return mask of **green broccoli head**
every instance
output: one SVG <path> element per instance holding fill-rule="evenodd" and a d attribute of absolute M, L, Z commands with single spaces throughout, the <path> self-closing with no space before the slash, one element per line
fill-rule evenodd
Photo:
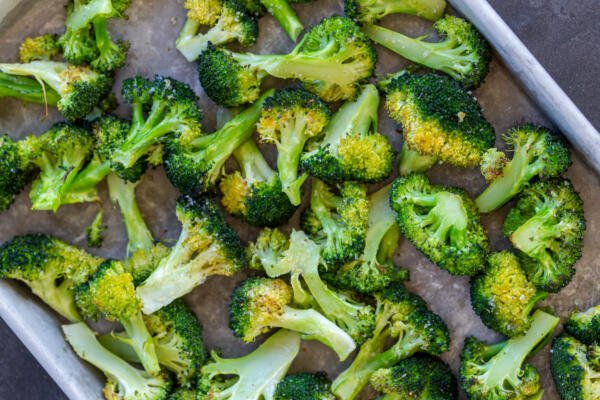
<path fill-rule="evenodd" d="M 344 0 L 344 11 L 347 16 L 360 23 L 371 24 L 390 14 L 401 13 L 413 15 L 432 21 L 435 21 L 443 17 L 446 4 L 445 0 L 348 0 Z"/>
<path fill-rule="evenodd" d="M 331 383 L 324 372 L 318 372 L 316 373 L 298 373 L 293 375 L 289 375 L 281 381 L 277 385 L 273 399 L 276 400 L 335 400 L 335 396 L 330 392 Z"/>
<path fill-rule="evenodd" d="M 489 244 L 485 231 L 480 222 L 478 213 L 474 203 L 464 190 L 434 185 L 429 182 L 426 176 L 421 174 L 412 174 L 406 177 L 399 178 L 393 183 L 391 193 L 391 206 L 397 214 L 397 221 L 403 234 L 422 252 L 433 262 L 453 275 L 472 275 L 483 269 L 486 256 L 489 250 Z"/>
<path fill-rule="evenodd" d="M 556 178 L 536 182 L 523 191 L 517 203 L 509 212 L 504 222 L 503 229 L 504 234 L 510 239 L 513 245 L 519 252 L 521 263 L 531 282 L 539 288 L 551 292 L 556 292 L 569 283 L 575 272 L 573 266 L 582 254 L 583 239 L 586 226 L 581 198 L 567 179 Z"/>
<path fill-rule="evenodd" d="M 564 326 L 566 332 L 585 344 L 587 345 L 591 345 L 595 343 L 600 343 L 600 306 L 595 306 L 583 311 L 575 312 L 570 315 Z"/>
<path fill-rule="evenodd" d="M 471 282 L 471 303 L 474 310 L 479 315 L 486 326 L 508 337 L 513 337 L 524 333 L 530 325 L 530 315 L 536 304 L 547 296 L 545 292 L 538 290 L 527 278 L 526 274 L 521 268 L 518 258 L 513 254 L 507 251 L 491 254 L 488 259 L 488 266 L 482 274 L 473 278 Z"/>
<path fill-rule="evenodd" d="M 552 346 L 550 365 L 555 384 L 558 392 L 563 399 L 583 400 L 592 399 L 597 399 L 600 395 L 600 372 L 597 367 L 597 359 L 594 359 L 589 352 L 590 348 L 573 337 L 563 334 L 555 339 Z"/>
<path fill-rule="evenodd" d="M 557 177 L 569 167 L 571 163 L 570 153 L 563 138 L 546 128 L 532 124 L 523 124 L 510 129 L 504 136 L 509 151 L 514 154 L 511 160 L 498 151 L 490 150 L 488 156 L 482 160 L 482 170 L 488 181 L 490 185 L 476 199 L 477 207 L 483 212 L 491 212 L 500 207 L 522 191 L 536 177 L 546 178 Z"/>
<path fill-rule="evenodd" d="M 431 73 L 422 75 L 403 72 L 394 76 L 382 84 L 386 94 L 386 108 L 392 118 L 398 123 L 402 124 L 404 141 L 406 146 L 424 156 L 434 156 L 447 163 L 462 167 L 471 167 L 479 165 L 482 156 L 486 150 L 493 146 L 495 139 L 493 127 L 485 120 L 479 105 L 472 95 L 451 78 Z"/>
<path fill-rule="evenodd" d="M 33 177 L 33 169 L 30 163 L 29 149 L 27 147 L 28 141 L 15 141 L 7 135 L 0 135 L 0 211 L 7 209 L 13 202 L 17 194 L 20 193 Z"/>
<path fill-rule="evenodd" d="M 458 399 L 457 383 L 448 365 L 438 358 L 427 354 L 417 354 L 400 362 L 391 368 L 384 368 L 376 371 L 371 377 L 370 382 L 374 389 L 384 394 L 382 399 L 388 399 L 401 398 L 419 400 L 454 400 Z"/>
<path fill-rule="evenodd" d="M 60 46 L 58 42 L 58 36 L 53 34 L 46 34 L 35 37 L 28 37 L 24 39 L 19 48 L 19 58 L 20 62 L 25 63 L 38 60 L 49 60 L 56 56 L 60 51 Z"/>

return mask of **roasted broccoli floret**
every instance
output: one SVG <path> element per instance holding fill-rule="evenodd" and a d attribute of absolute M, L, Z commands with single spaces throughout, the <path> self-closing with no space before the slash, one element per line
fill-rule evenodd
<path fill-rule="evenodd" d="M 202 373 L 198 385 L 198 400 L 226 399 L 231 400 L 242 400 L 266 398 L 271 398 L 276 389 L 277 384 L 284 378 L 289 367 L 300 350 L 300 334 L 282 329 L 271 336 L 254 351 L 243 357 L 232 359 L 226 359 L 219 357 L 213 350 L 212 359 L 202 369 Z"/>
<path fill-rule="evenodd" d="M 481 275 L 474 277 L 471 282 L 471 303 L 474 310 L 480 317 L 486 326 L 508 337 L 513 337 L 524 333 L 529 326 L 532 311 L 536 304 L 547 296 L 547 293 L 539 290 L 530 282 L 520 265 L 518 259 L 514 254 L 507 251 L 490 254 L 488 261 L 488 265 Z"/>
<path fill-rule="evenodd" d="M 483 117 L 481 108 L 473 96 L 452 79 L 448 77 L 431 73 L 422 75 L 400 72 L 381 84 L 386 94 L 386 108 L 391 117 L 398 123 L 402 124 L 405 150 L 403 156 L 401 160 L 401 170 L 403 175 L 413 172 L 421 172 L 435 163 L 436 159 L 460 167 L 471 167 L 479 165 L 483 153 L 494 145 L 495 137 L 493 128 Z"/>
<path fill-rule="evenodd" d="M 412 38 L 377 25 L 364 26 L 363 31 L 370 39 L 409 60 L 429 68 L 446 73 L 466 88 L 476 88 L 483 82 L 489 70 L 489 65 L 491 58 L 491 50 L 489 45 L 483 37 L 471 23 L 463 19 L 448 15 L 433 24 L 437 34 L 444 39 L 433 43 L 423 40 L 429 37 Z"/>
<path fill-rule="evenodd" d="M 273 268 L 283 256 L 283 252 L 289 248 L 289 239 L 278 229 L 272 229 L 266 228 L 261 230 L 257 238 L 254 242 L 249 243 L 246 250 L 250 268 L 258 270 Z"/>
<path fill-rule="evenodd" d="M 591 400 L 600 398 L 600 369 L 598 369 L 597 360 L 590 352 L 592 346 L 587 346 L 571 336 L 563 334 L 555 339 L 552 346 L 551 357 L 551 370 L 557 390 L 561 398 L 565 400 Z"/>
<path fill-rule="evenodd" d="M 390 190 L 392 186 L 388 185 L 370 195 L 369 200 L 370 205 L 368 217 L 368 228 L 366 233 L 364 250 L 358 258 L 340 266 L 335 273 L 334 283 L 343 288 L 350 288 L 360 293 L 367 294 L 374 294 L 382 290 L 391 283 L 408 280 L 408 270 L 396 266 L 393 261 L 400 236 L 400 229 L 395 220 L 396 215 L 390 206 Z"/>
<path fill-rule="evenodd" d="M 484 175 L 489 175 L 490 170 L 495 172 L 496 177 L 488 176 L 489 185 L 476 199 L 476 203 L 481 212 L 490 212 L 499 208 L 523 190 L 531 180 L 537 177 L 548 178 L 558 176 L 570 166 L 571 162 L 570 153 L 563 138 L 546 128 L 530 124 L 526 124 L 512 128 L 503 136 L 513 156 L 510 162 L 496 152 L 490 151 L 489 155 L 482 160 L 482 171 Z"/>
<path fill-rule="evenodd" d="M 22 63 L 27 63 L 33 61 L 46 61 L 50 60 L 60 52 L 60 46 L 58 43 L 58 39 L 57 35 L 50 34 L 47 34 L 35 37 L 28 37 L 24 39 L 19 48 L 19 61 Z"/>
<path fill-rule="evenodd" d="M 193 196 L 209 191 L 215 187 L 223 169 L 225 163 L 236 149 L 250 138 L 254 131 L 256 123 L 260 116 L 263 101 L 273 91 L 269 91 L 254 104 L 241 112 L 215 132 L 211 134 L 202 134 L 198 131 L 193 135 L 180 135 L 176 137 L 172 137 L 167 141 L 164 166 L 168 177 L 171 182 L 180 192 Z"/>
<path fill-rule="evenodd" d="M 361 82 L 369 78 L 373 73 L 376 60 L 376 52 L 366 37 L 352 20 L 346 17 L 334 16 L 325 19 L 306 33 L 300 42 L 288 55 L 259 55 L 248 53 L 236 53 L 209 45 L 206 51 L 202 54 L 198 65 L 200 81 L 207 95 L 218 104 L 231 107 L 254 101 L 258 96 L 262 79 L 269 75 L 280 78 L 300 79 L 307 89 L 327 101 L 333 101 L 350 99 L 356 96 Z"/>
<path fill-rule="evenodd" d="M 336 400 L 334 395 L 330 392 L 331 383 L 326 374 L 321 371 L 316 373 L 300 373 L 288 376 L 278 383 L 272 400 Z"/>
<path fill-rule="evenodd" d="M 88 280 L 75 287 L 75 303 L 84 317 L 96 320 L 100 317 L 121 323 L 130 339 L 130 343 L 144 368 L 149 374 L 156 375 L 160 373 L 160 369 L 153 340 L 144 322 L 141 310 L 142 304 L 136 294 L 132 275 L 126 271 L 122 262 L 115 260 L 107 260 L 101 264 Z"/>
<path fill-rule="evenodd" d="M 157 241 L 153 246 L 148 249 L 140 249 L 134 252 L 124 261 L 126 268 L 126 270 L 132 274 L 134 280 L 134 284 L 136 287 L 146 280 L 158 266 L 162 260 L 169 255 L 170 248 Z"/>
<path fill-rule="evenodd" d="M 72 322 L 81 320 L 74 299 L 74 286 L 85 281 L 89 275 L 95 271 L 101 260 L 79 249 L 51 236 L 40 234 L 34 235 L 18 236 L 0 246 L 0 278 L 18 280 L 29 286 L 32 292 L 63 317 Z"/>
<path fill-rule="evenodd" d="M 261 141 L 275 144 L 278 152 L 277 159 L 278 172 L 284 191 L 288 196 L 292 204 L 296 206 L 301 202 L 301 188 L 308 175 L 304 173 L 298 178 L 298 172 L 301 155 L 308 140 L 320 134 L 330 118 L 331 112 L 325 103 L 316 96 L 302 89 L 289 88 L 276 91 L 274 95 L 267 98 L 264 103 L 260 119 L 257 124 L 257 128 Z"/>
<path fill-rule="evenodd" d="M 253 342 L 257 336 L 274 328 L 283 328 L 300 333 L 305 340 L 317 340 L 334 350 L 340 359 L 344 361 L 357 346 L 347 333 L 314 309 L 298 309 L 291 306 L 293 295 L 292 288 L 286 284 L 283 280 L 260 277 L 253 277 L 247 279 L 237 286 L 231 295 L 229 304 L 230 326 L 236 336 L 240 338 L 245 342 Z"/>
<path fill-rule="evenodd" d="M 157 268 L 152 273 L 137 289 L 137 293 L 143 303 L 143 311 L 147 314 L 152 313 L 188 293 L 197 286 L 205 282 L 208 277 L 215 275 L 231 276 L 247 265 L 243 247 L 236 233 L 225 221 L 218 207 L 212 200 L 206 199 L 194 200 L 189 197 L 182 197 L 177 201 L 176 210 L 177 218 L 182 224 L 182 230 L 177 242 L 170 251 L 169 255 L 161 260 Z"/>
<path fill-rule="evenodd" d="M 33 61 L 29 63 L 17 64 L 0 64 L 0 72 L 4 73 L 1 77 L 5 87 L 3 95 L 15 97 L 27 101 L 56 105 L 58 109 L 66 119 L 71 121 L 83 118 L 95 108 L 109 91 L 112 83 L 110 78 L 102 74 L 91 70 L 83 66 L 75 66 L 60 62 L 48 61 Z M 12 81 L 11 76 L 31 76 L 41 83 L 35 86 L 17 78 Z M 45 90 L 45 85 L 47 85 L 50 90 Z"/>
<path fill-rule="evenodd" d="M 304 28 L 301 22 L 292 8 L 289 3 L 304 3 L 312 0 L 238 0 L 247 8 L 249 12 L 258 17 L 263 15 L 267 12 L 270 12 L 290 38 L 295 42 Z"/>
<path fill-rule="evenodd" d="M 235 41 L 246 47 L 254 44 L 258 35 L 258 25 L 256 20 L 248 11 L 239 0 L 223 0 L 219 5 L 214 5 L 208 10 L 204 1 L 187 1 L 183 4 L 188 10 L 187 18 L 176 42 L 176 47 L 188 61 L 195 61 L 207 47 L 209 43 L 219 46 Z M 204 33 L 200 33 L 202 26 L 206 24 L 206 20 L 212 20 L 206 13 L 218 15 L 217 21 L 209 23 L 212 27 Z"/>
<path fill-rule="evenodd" d="M 356 357 L 350 366 L 335 379 L 332 385 L 333 393 L 343 400 L 349 400 L 354 399 L 369 381 L 373 373 L 382 368 L 390 368 L 400 361 L 418 352 L 423 352 L 438 355 L 448 350 L 450 340 L 448 331 L 446 326 L 439 316 L 428 310 L 426 303 L 418 296 L 410 293 L 400 284 L 394 283 L 377 295 L 376 323 L 372 338 L 368 339 L 361 347 Z M 386 348 L 388 340 L 394 340 L 393 344 Z"/>
<path fill-rule="evenodd" d="M 587 345 L 600 344 L 600 305 L 589 308 L 585 311 L 575 312 L 570 315 L 564 326 L 566 332 Z"/>
<path fill-rule="evenodd" d="M 391 206 L 397 214 L 397 221 L 404 236 L 408 239 L 424 254 L 433 262 L 453 275 L 473 275 L 485 268 L 486 256 L 489 250 L 489 243 L 484 229 L 480 222 L 478 213 L 474 203 L 465 191 L 455 188 L 432 185 L 424 174 L 412 174 L 406 177 L 401 177 L 394 181 L 391 192 Z"/>
<path fill-rule="evenodd" d="M 559 318 L 537 309 L 531 319 L 531 325 L 524 335 L 518 336 L 499 343 L 489 345 L 472 337 L 466 338 L 462 354 L 459 374 L 461 386 L 471 400 L 486 400 L 490 399 L 507 400 L 526 400 L 539 394 L 540 388 L 540 377 L 538 371 L 530 364 L 524 363 L 527 357 L 548 342 L 559 322 Z"/>
<path fill-rule="evenodd" d="M 346 15 L 360 23 L 371 24 L 390 14 L 399 13 L 414 15 L 432 21 L 436 21 L 443 16 L 446 5 L 445 0 L 344 0 L 344 10 Z"/>
<path fill-rule="evenodd" d="M 171 384 L 167 377 L 162 375 L 152 376 L 144 371 L 137 369 L 102 346 L 92 331 L 82 322 L 62 326 L 66 339 L 77 355 L 102 371 L 108 379 L 103 390 L 104 395 L 107 399 L 116 400 L 142 399 L 147 400 L 163 400 L 167 399 Z"/>
<path fill-rule="evenodd" d="M 0 135 L 0 211 L 7 209 L 13 202 L 17 194 L 21 192 L 33 176 L 29 153 L 30 151 L 27 147 L 27 141 L 15 141 L 7 135 Z"/>
<path fill-rule="evenodd" d="M 312 183 L 310 207 L 306 209 L 301 218 L 301 225 L 303 229 L 322 249 L 323 260 L 329 265 L 335 266 L 348 262 L 354 261 L 364 252 L 369 218 L 369 203 L 365 186 L 349 182 L 341 184 L 339 188 L 339 195 L 334 194 L 331 188 L 321 181 L 314 179 Z"/>
<path fill-rule="evenodd" d="M 401 361 L 393 367 L 379 369 L 371 376 L 370 383 L 377 391 L 384 393 L 378 400 L 410 399 L 415 400 L 454 400 L 458 399 L 457 383 L 448 365 L 438 358 L 427 354 L 417 354 L 411 357 Z"/>
<path fill-rule="evenodd" d="M 253 139 L 249 139 L 234 151 L 233 154 L 241 170 L 224 176 L 220 183 L 220 188 L 223 196 L 221 202 L 227 212 L 235 216 L 243 218 L 247 223 L 257 226 L 275 227 L 288 221 L 296 209 L 283 190 L 282 183 L 277 172 L 271 168 Z"/>
<path fill-rule="evenodd" d="M 508 158 L 504 152 L 500 151 L 495 148 L 489 148 L 482 156 L 480 166 L 480 170 L 486 181 L 486 182 L 491 183 L 496 179 L 502 176 L 504 169 L 510 160 Z"/>
<path fill-rule="evenodd" d="M 141 159 L 149 157 L 168 135 L 174 135 L 178 137 L 194 137 L 200 133 L 201 127 L 202 112 L 197 104 L 198 98 L 190 86 L 172 78 L 156 75 L 153 81 L 139 77 L 129 78 L 123 82 L 122 95 L 126 103 L 131 104 L 133 111 L 131 129 L 125 139 L 116 148 L 110 158 L 111 162 L 125 168 L 131 168 Z M 144 110 L 149 110 L 145 116 Z"/>
<path fill-rule="evenodd" d="M 103 240 L 103 236 L 107 226 L 103 222 L 103 212 L 101 207 L 91 223 L 86 229 L 86 235 L 88 247 L 94 247 L 98 248 L 102 246 Z"/>
<path fill-rule="evenodd" d="M 365 86 L 359 97 L 355 101 L 344 103 L 333 116 L 323 131 L 323 137 L 309 142 L 308 146 L 309 151 L 303 154 L 301 160 L 301 169 L 318 178 L 328 182 L 358 181 L 367 183 L 380 181 L 388 177 L 393 167 L 394 153 L 387 137 L 378 133 L 378 118 L 379 96 L 377 88 L 370 84 Z"/>
<path fill-rule="evenodd" d="M 557 292 L 570 282 L 575 272 L 574 265 L 582 254 L 583 239 L 586 226 L 582 201 L 569 180 L 560 178 L 555 178 L 536 182 L 523 191 L 517 203 L 509 212 L 504 222 L 503 231 L 518 251 L 522 266 L 531 282 L 538 288 L 551 292 Z"/>

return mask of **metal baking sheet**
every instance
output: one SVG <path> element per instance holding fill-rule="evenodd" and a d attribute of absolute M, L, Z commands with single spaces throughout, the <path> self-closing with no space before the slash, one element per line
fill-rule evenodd
<path fill-rule="evenodd" d="M 119 92 L 121 79 L 136 74 L 152 77 L 156 73 L 169 75 L 191 84 L 200 95 L 205 114 L 204 128 L 211 132 L 215 122 L 215 107 L 204 95 L 198 82 L 195 65 L 185 61 L 174 48 L 174 41 L 186 15 L 180 1 L 134 0 L 129 12 L 129 21 L 114 21 L 111 27 L 115 37 L 130 40 L 131 48 L 127 65 L 118 72 L 114 91 Z M 0 315 L 72 400 L 101 399 L 102 376 L 72 354 L 62 337 L 59 327 L 61 321 L 23 286 L 12 282 L 0 282 Z M 493 342 L 501 337 L 485 328 L 470 308 L 467 278 L 452 277 L 429 262 L 402 238 L 395 260 L 411 271 L 410 289 L 420 294 L 447 323 L 452 335 L 452 348 L 443 357 L 456 371 L 464 337 L 470 334 Z M 583 157 L 574 152 L 574 164 L 567 173 L 585 201 L 588 226 L 583 257 L 577 266 L 578 271 L 573 282 L 559 294 L 550 296 L 546 302 L 563 318 L 575 307 L 587 307 L 600 302 L 600 249 L 595 243 L 600 217 L 600 189 L 597 176 L 585 165 Z M 31 211 L 26 189 L 10 209 L 0 215 L 0 243 L 16 235 L 37 232 L 50 233 L 85 248 L 84 229 L 93 218 L 97 209 L 95 204 L 65 205 L 56 213 Z M 513 124 L 530 121 L 552 126 L 502 63 L 495 59 L 485 84 L 475 93 L 498 136 Z M 205 339 L 209 347 L 220 347 L 226 357 L 241 356 L 256 345 L 244 345 L 229 332 L 225 307 L 229 293 L 245 274 L 240 274 L 231 279 L 217 278 L 210 280 L 187 296 L 188 303 L 194 308 L 205 327 Z M 7 62 L 15 61 L 19 43 L 24 36 L 61 31 L 64 21 L 63 0 L 24 0 L 0 22 L 0 60 Z M 179 227 L 173 211 L 177 194 L 169 184 L 162 169 L 148 172 L 138 191 L 140 207 L 156 238 L 172 243 L 178 235 Z M 10 99 L 0 99 L 0 132 L 19 138 L 29 133 L 40 134 L 61 117 L 53 110 L 45 118 L 44 107 L 24 104 Z M 290 371 L 325 370 L 333 377 L 350 362 L 340 364 L 330 350 L 316 342 L 303 342 L 303 349 Z M 109 203 L 103 184 L 101 192 L 108 228 L 104 248 L 89 250 L 103 257 L 124 257 L 126 237 L 117 211 Z M 476 169 L 463 170 L 437 165 L 428 173 L 433 182 L 462 186 L 475 196 L 486 184 Z M 285 52 L 293 46 L 271 17 L 261 18 L 259 43 L 250 51 L 259 52 Z M 317 3 L 296 6 L 299 15 L 308 27 L 327 15 L 341 12 L 341 0 L 321 0 L 319 4 L 320 12 L 316 13 Z M 383 25 L 414 36 L 429 32 L 430 24 L 413 17 L 397 15 L 385 18 Z M 494 249 L 504 249 L 510 246 L 499 230 L 505 209 L 483 218 Z M 452 0 L 467 16 L 491 18 L 496 25 L 503 22 L 486 8 L 486 1 Z M 558 399 L 548 369 L 548 351 L 543 351 L 533 361 L 541 370 L 546 399 Z M 379 47 L 378 74 L 397 71 L 405 65 L 403 59 Z M 380 130 L 391 138 L 394 148 L 400 149 L 401 137 L 397 126 L 381 112 Z M 244 240 L 251 240 L 258 231 L 235 220 L 229 219 Z M 579 117 L 568 108 L 559 117 L 572 122 Z M 13 8 L 16 2 L 1 0 L 0 9 Z M 128 117 L 128 107 L 120 107 L 117 114 Z M 373 398 L 372 393 L 365 393 L 364 400 Z M 494 39 L 494 31 L 487 31 L 489 38 Z M 598 158 L 588 160 L 594 166 Z M 560 123 L 564 130 L 570 125 Z M 553 81 L 544 83 L 550 87 Z"/>

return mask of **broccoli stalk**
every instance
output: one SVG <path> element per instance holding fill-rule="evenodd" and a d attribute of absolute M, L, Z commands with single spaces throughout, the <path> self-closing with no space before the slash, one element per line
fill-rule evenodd
<path fill-rule="evenodd" d="M 359 22 L 369 24 L 373 23 L 390 14 L 400 13 L 414 15 L 431 21 L 435 21 L 442 17 L 446 6 L 445 0 L 344 0 L 344 7 L 345 14 Z"/>
<path fill-rule="evenodd" d="M 418 151 L 410 149 L 406 142 L 403 143 L 400 155 L 399 170 L 399 174 L 402 176 L 406 176 L 412 173 L 420 173 L 425 172 L 438 162 L 438 157 L 430 155 L 421 155 Z"/>
<path fill-rule="evenodd" d="M 26 102 L 42 104 L 53 106 L 57 105 L 61 98 L 59 94 L 52 88 L 46 88 L 37 80 L 24 76 L 10 75 L 0 71 L 0 97 L 12 97 Z"/>
<path fill-rule="evenodd" d="M 90 65 L 96 70 L 103 72 L 110 72 L 115 71 L 120 68 L 124 64 L 127 54 L 128 48 L 128 44 L 124 42 L 116 43 L 112 41 L 107 25 L 107 18 L 103 17 L 97 17 L 92 21 L 96 43 L 99 51 L 98 57 L 93 60 Z"/>
<path fill-rule="evenodd" d="M 295 42 L 304 28 L 303 24 L 301 22 L 287 0 L 260 0 L 260 1 L 278 22 L 289 37 Z"/>

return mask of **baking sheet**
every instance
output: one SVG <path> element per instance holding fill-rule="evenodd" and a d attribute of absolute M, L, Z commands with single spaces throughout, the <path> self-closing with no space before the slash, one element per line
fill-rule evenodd
<path fill-rule="evenodd" d="M 201 95 L 201 105 L 205 113 L 204 128 L 211 132 L 215 122 L 214 106 L 204 95 L 198 82 L 195 65 L 187 62 L 174 48 L 174 41 L 185 16 L 181 1 L 134 0 L 129 12 L 129 21 L 115 21 L 112 25 L 113 36 L 126 38 L 132 43 L 127 64 L 117 75 L 116 92 L 120 91 L 120 83 L 123 78 L 138 74 L 150 77 L 157 73 L 165 74 L 189 83 Z M 71 399 L 100 399 L 103 378 L 71 354 L 60 335 L 57 317 L 45 315 L 49 310 L 31 297 L 27 289 L 18 284 L 0 282 L 0 314 L 26 344 Z M 443 356 L 456 373 L 464 336 L 471 335 L 494 342 L 501 337 L 485 328 L 470 308 L 467 278 L 452 277 L 426 260 L 407 240 L 402 240 L 395 260 L 411 271 L 410 289 L 421 295 L 447 323 L 452 337 L 452 349 Z M 588 226 L 583 257 L 577 265 L 578 271 L 572 283 L 559 294 L 550 296 L 544 304 L 552 307 L 563 318 L 575 307 L 587 307 L 600 302 L 599 247 L 594 245 L 600 219 L 600 189 L 597 176 L 593 174 L 578 155 L 574 153 L 574 164 L 566 175 L 571 179 L 585 201 Z M 84 230 L 95 215 L 98 206 L 92 204 L 62 206 L 57 213 L 29 211 L 28 187 L 8 211 L 0 214 L 0 243 L 20 234 L 39 232 L 52 234 L 85 248 Z M 514 124 L 528 121 L 549 124 L 504 67 L 495 60 L 485 84 L 475 93 L 498 136 Z M 245 345 L 233 337 L 227 326 L 226 302 L 231 290 L 245 275 L 240 274 L 233 278 L 214 278 L 192 292 L 186 299 L 204 323 L 207 347 L 220 347 L 226 357 L 241 356 L 256 346 Z M 61 31 L 64 21 L 63 0 L 26 1 L 39 7 L 21 7 L 18 16 L 10 13 L 0 28 L 0 58 L 3 62 L 15 61 L 19 43 L 24 36 Z M 174 204 L 178 195 L 168 182 L 162 169 L 149 172 L 138 189 L 139 204 L 156 238 L 172 243 L 179 233 L 179 226 L 174 215 Z M 11 99 L 0 99 L 0 132 L 19 138 L 29 133 L 40 134 L 61 117 L 53 110 L 45 118 L 43 106 L 25 105 Z M 289 372 L 323 369 L 333 377 L 351 361 L 340 364 L 329 349 L 316 342 L 303 342 L 303 349 Z M 118 213 L 110 204 L 103 183 L 101 191 L 108 228 L 103 249 L 89 249 L 92 253 L 105 257 L 123 257 L 127 240 Z M 435 166 L 429 173 L 431 181 L 463 187 L 475 196 L 486 184 L 477 170 L 461 170 L 447 166 Z M 260 39 L 253 52 L 285 52 L 293 46 L 271 17 L 260 20 Z M 341 12 L 341 0 L 320 0 L 319 5 L 323 11 L 315 14 L 317 3 L 295 6 L 302 21 L 308 26 L 318 22 L 323 16 Z M 382 24 L 398 31 L 416 36 L 428 32 L 430 24 L 413 17 L 396 15 L 387 17 Z M 508 248 L 509 244 L 499 231 L 506 209 L 482 218 L 495 250 Z M 548 369 L 548 349 L 535 357 L 534 363 L 539 367 L 546 392 L 544 399 L 557 399 Z M 380 60 L 377 73 L 395 72 L 406 65 L 401 58 L 379 47 Z M 390 137 L 395 149 L 400 150 L 401 137 L 395 124 L 381 112 L 380 131 Z M 229 219 L 244 240 L 252 239 L 258 230 Z M 128 107 L 121 107 L 117 114 L 129 117 Z M 366 393 L 364 399 L 372 399 L 372 394 Z"/>

